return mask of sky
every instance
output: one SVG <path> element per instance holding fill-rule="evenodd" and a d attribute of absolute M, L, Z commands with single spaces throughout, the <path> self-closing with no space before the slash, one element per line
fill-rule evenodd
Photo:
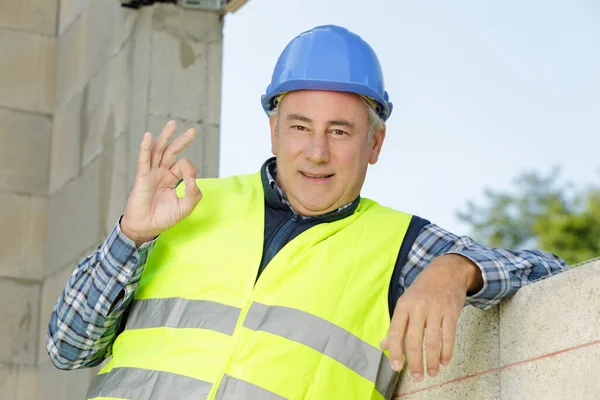
<path fill-rule="evenodd" d="M 271 153 L 267 118 L 260 105 L 260 98 L 269 83 L 277 59 L 288 42 L 300 33 L 319 25 L 330 24 L 341 25 L 358 34 L 372 46 L 379 57 L 394 110 L 387 124 L 387 134 L 379 162 L 370 168 L 361 195 L 393 208 L 423 217 L 457 234 L 469 234 L 468 227 L 456 219 L 456 211 L 465 209 L 467 201 L 484 202 L 483 189 L 511 190 L 514 177 L 524 171 L 549 172 L 553 166 L 561 167 L 563 178 L 579 185 L 600 182 L 600 2 L 593 0 L 468 1 L 396 0 L 249 0 L 241 9 L 225 18 L 224 35 L 220 157 L 220 176 L 256 172 Z"/>

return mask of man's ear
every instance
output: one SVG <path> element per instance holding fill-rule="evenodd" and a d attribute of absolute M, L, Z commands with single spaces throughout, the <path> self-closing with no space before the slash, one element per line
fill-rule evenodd
<path fill-rule="evenodd" d="M 381 129 L 375 132 L 371 141 L 370 155 L 369 160 L 369 164 L 374 165 L 378 161 L 379 155 L 381 151 L 386 134 L 386 126 L 384 125 Z"/>

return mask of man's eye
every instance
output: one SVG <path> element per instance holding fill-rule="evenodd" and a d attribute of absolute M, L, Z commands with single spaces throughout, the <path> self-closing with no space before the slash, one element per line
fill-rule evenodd
<path fill-rule="evenodd" d="M 305 131 L 307 129 L 303 126 L 298 126 L 298 125 L 296 126 L 292 126 L 292 129 L 295 130 L 301 131 Z"/>
<path fill-rule="evenodd" d="M 343 131 L 344 130 L 334 129 L 336 130 L 332 130 L 332 134 L 336 136 L 340 136 L 347 135 L 347 132 Z"/>

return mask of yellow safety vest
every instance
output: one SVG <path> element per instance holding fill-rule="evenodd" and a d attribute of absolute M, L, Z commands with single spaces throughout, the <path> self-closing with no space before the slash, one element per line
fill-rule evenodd
<path fill-rule="evenodd" d="M 320 224 L 310 228 L 285 245 L 256 280 L 263 251 L 264 225 L 264 192 L 259 174 L 218 179 L 202 179 L 197 182 L 204 197 L 191 215 L 160 235 L 148 259 L 123 332 L 114 341 L 112 358 L 93 381 L 87 399 L 133 399 L 137 400 L 196 399 L 236 400 L 241 399 L 390 399 L 399 375 L 390 368 L 388 358 L 379 346 L 389 327 L 388 291 L 392 272 L 411 217 L 363 198 L 352 215 L 334 222 Z"/>

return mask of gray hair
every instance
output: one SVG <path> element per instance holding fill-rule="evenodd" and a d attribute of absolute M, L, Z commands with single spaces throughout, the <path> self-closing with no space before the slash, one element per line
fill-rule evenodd
<path fill-rule="evenodd" d="M 383 119 L 377 114 L 377 112 L 369 103 L 363 96 L 361 98 L 366 106 L 368 111 L 369 117 L 370 126 L 368 134 L 368 138 L 369 144 L 373 137 L 375 132 L 377 132 L 381 130 L 385 127 L 385 123 Z"/>
<path fill-rule="evenodd" d="M 368 142 L 370 143 L 375 133 L 379 131 L 385 127 L 385 123 L 383 119 L 378 115 L 376 110 L 372 107 L 368 100 L 361 96 L 361 99 L 365 105 L 367 109 L 369 118 L 369 123 Z M 275 107 L 271 112 L 270 110 L 269 116 L 275 116 L 275 132 L 277 136 L 279 132 L 279 117 L 280 119 L 279 107 Z"/>

